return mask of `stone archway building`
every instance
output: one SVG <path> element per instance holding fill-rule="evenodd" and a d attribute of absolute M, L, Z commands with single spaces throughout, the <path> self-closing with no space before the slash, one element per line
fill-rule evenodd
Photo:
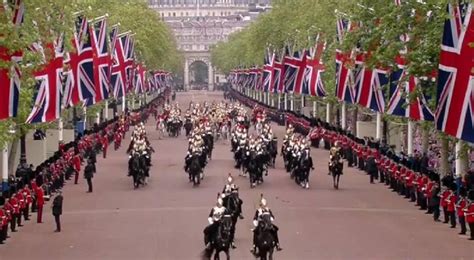
<path fill-rule="evenodd" d="M 216 79 L 222 84 L 225 77 L 221 75 L 216 76 L 215 69 L 212 65 L 210 58 L 210 50 L 212 46 L 222 41 L 226 41 L 231 33 L 241 30 L 256 18 L 258 14 L 271 8 L 270 4 L 271 0 L 149 0 L 149 7 L 159 12 L 160 17 L 169 25 L 175 36 L 178 45 L 178 49 L 182 52 L 185 58 L 184 71 L 184 87 L 189 90 L 189 72 L 190 66 L 193 62 L 198 60 L 204 62 L 209 67 L 209 90 L 214 90 Z"/>

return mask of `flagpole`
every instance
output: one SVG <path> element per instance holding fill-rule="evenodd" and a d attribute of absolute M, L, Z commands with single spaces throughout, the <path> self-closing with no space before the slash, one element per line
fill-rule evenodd
<path fill-rule="evenodd" d="M 407 150 L 408 156 L 409 156 L 413 155 L 413 133 L 414 127 L 413 123 L 414 123 L 412 120 L 408 119 L 408 128 L 407 139 L 408 137 L 407 144 Z"/>
<path fill-rule="evenodd" d="M 328 123 L 332 123 L 330 122 L 331 120 L 331 106 L 329 102 L 327 102 L 326 107 L 326 122 Z"/>
<path fill-rule="evenodd" d="M 287 93 L 284 93 L 284 110 L 287 111 L 288 109 L 288 101 L 287 103 L 288 100 Z"/>
<path fill-rule="evenodd" d="M 88 20 L 89 23 L 92 23 L 97 21 L 102 20 L 108 17 L 109 16 L 107 12 L 106 14 L 99 17 L 93 18 L 95 19 Z"/>
<path fill-rule="evenodd" d="M 108 121 L 109 117 L 109 111 L 108 100 L 105 100 L 105 106 L 104 110 L 105 109 L 104 113 L 105 121 Z"/>
<path fill-rule="evenodd" d="M 341 126 L 343 130 L 345 130 L 347 126 L 346 123 L 346 103 L 344 102 L 342 103 L 341 112 Z"/>
<path fill-rule="evenodd" d="M 278 93 L 278 97 L 277 102 L 278 100 L 277 104 L 278 102 L 278 110 L 281 110 L 281 93 Z"/>
<path fill-rule="evenodd" d="M 294 111 L 294 96 L 295 98 L 294 93 L 292 93 L 290 97 L 290 110 L 293 111 Z"/>
<path fill-rule="evenodd" d="M 126 113 L 125 112 L 126 103 L 126 99 L 125 95 L 123 96 L 122 97 L 122 114 Z"/>
<path fill-rule="evenodd" d="M 2 150 L 2 191 L 4 191 L 7 189 L 8 181 L 8 144 L 6 143 L 5 142 L 4 147 Z"/>
<path fill-rule="evenodd" d="M 301 96 L 301 111 L 303 115 L 304 113 L 305 101 L 305 97 L 302 93 Z"/>
<path fill-rule="evenodd" d="M 100 123 L 100 112 L 97 112 L 96 115 L 96 122 L 98 126 Z"/>
<path fill-rule="evenodd" d="M 382 113 L 378 112 L 377 111 L 376 124 L 376 139 L 381 140 L 381 135 Z"/>
<path fill-rule="evenodd" d="M 88 128 L 86 127 L 87 123 L 87 108 L 88 107 L 84 106 L 83 111 L 84 117 L 84 121 L 83 119 L 84 123 L 84 130 L 85 130 Z"/>
<path fill-rule="evenodd" d="M 313 116 L 316 117 L 317 117 L 317 112 L 316 114 L 317 106 L 317 101 L 313 101 Z"/>
<path fill-rule="evenodd" d="M 460 140 L 459 139 L 456 143 L 455 148 L 455 159 L 455 174 L 456 178 L 460 178 L 464 174 L 464 170 L 462 145 L 462 141 Z"/>
<path fill-rule="evenodd" d="M 62 117 L 59 117 L 58 122 L 58 143 L 60 143 L 64 140 L 63 137 L 63 122 Z"/>

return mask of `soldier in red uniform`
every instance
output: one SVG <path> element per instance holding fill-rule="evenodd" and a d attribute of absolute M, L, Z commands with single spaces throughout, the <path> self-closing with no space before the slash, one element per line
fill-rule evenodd
<path fill-rule="evenodd" d="M 455 228 L 456 226 L 456 213 L 455 208 L 456 210 L 457 197 L 454 191 L 455 191 L 457 187 L 455 186 L 457 185 L 453 184 L 449 187 L 448 195 L 446 199 L 447 209 L 447 213 L 449 216 L 451 227 L 451 228 Z"/>
<path fill-rule="evenodd" d="M 19 202 L 16 197 L 16 193 L 13 193 L 11 199 L 10 197 L 9 201 L 12 207 L 12 218 L 11 225 L 12 227 L 12 232 L 17 232 L 13 230 L 17 230 L 16 229 L 17 224 L 20 228 L 22 226 L 21 221 L 20 211 L 20 207 Z"/>
<path fill-rule="evenodd" d="M 21 222 L 21 216 L 23 215 L 24 217 L 24 212 L 26 208 L 26 199 L 22 191 L 23 190 L 19 190 L 16 195 L 17 201 L 18 199 L 19 209 L 19 223 L 18 221 L 19 226 L 22 226 Z M 25 222 L 27 219 L 28 218 L 25 218 Z"/>
<path fill-rule="evenodd" d="M 11 230 L 12 232 L 16 232 L 15 227 L 16 227 L 16 223 L 12 220 L 14 219 L 13 214 L 13 210 L 14 212 L 13 206 L 10 201 L 10 199 L 6 199 L 3 209 L 5 210 L 7 218 L 8 221 L 11 222 L 11 226 L 10 224 Z"/>
<path fill-rule="evenodd" d="M 468 202 L 466 196 L 466 191 L 464 187 L 461 187 L 460 191 L 459 192 L 459 198 L 456 204 L 456 209 L 458 218 L 461 228 L 460 235 L 465 235 L 467 231 L 466 224 L 466 222 L 464 210 L 466 207 Z"/>
<path fill-rule="evenodd" d="M 36 191 L 35 189 L 36 194 L 37 210 L 37 223 L 42 223 L 42 219 L 43 207 L 45 202 L 44 197 L 44 192 L 42 188 L 43 187 L 37 187 Z"/>
<path fill-rule="evenodd" d="M 468 195 L 468 202 L 465 208 L 464 209 L 464 214 L 466 218 L 466 222 L 467 222 L 470 228 L 470 236 L 469 240 L 474 240 L 474 190 L 471 190 Z"/>
<path fill-rule="evenodd" d="M 102 137 L 101 140 L 103 154 L 103 158 L 105 159 L 107 155 L 107 151 L 109 143 L 108 136 L 106 132 Z"/>
<path fill-rule="evenodd" d="M 450 191 L 447 189 L 446 189 L 442 192 L 441 196 L 441 200 L 440 202 L 442 209 L 443 207 L 444 221 L 443 223 L 449 223 L 449 214 L 447 208 L 447 201 L 449 194 L 450 196 Z"/>
<path fill-rule="evenodd" d="M 0 244 L 4 244 L 4 242 L 7 238 L 8 230 L 8 217 L 5 210 L 4 209 L 0 209 Z"/>
<path fill-rule="evenodd" d="M 75 154 L 72 160 L 72 165 L 75 172 L 75 175 L 74 184 L 78 184 L 79 175 L 81 168 L 81 157 L 79 153 Z"/>
<path fill-rule="evenodd" d="M 29 220 L 30 215 L 29 212 L 30 206 L 32 203 L 32 197 L 30 189 L 26 186 L 23 189 L 23 195 L 25 199 L 25 207 L 23 211 L 23 213 L 25 220 Z"/>

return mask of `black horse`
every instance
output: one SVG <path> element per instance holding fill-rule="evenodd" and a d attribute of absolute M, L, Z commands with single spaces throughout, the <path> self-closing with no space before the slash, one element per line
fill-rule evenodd
<path fill-rule="evenodd" d="M 205 146 L 206 146 L 208 151 L 207 155 L 209 159 L 212 159 L 212 152 L 214 148 L 214 138 L 212 134 L 206 134 L 203 139 L 204 141 Z"/>
<path fill-rule="evenodd" d="M 233 226 L 232 217 L 229 215 L 224 215 L 220 221 L 216 232 L 212 235 L 211 240 L 211 250 L 205 250 L 204 255 L 204 259 L 210 259 L 214 252 L 214 260 L 220 260 L 220 253 L 223 252 L 226 254 L 226 260 L 230 260 L 230 246 L 232 239 L 232 230 Z"/>
<path fill-rule="evenodd" d="M 269 166 L 271 166 L 274 168 L 275 168 L 276 158 L 278 154 L 278 142 L 276 138 L 276 137 L 268 143 L 267 150 L 270 158 L 269 162 Z"/>
<path fill-rule="evenodd" d="M 331 159 L 329 163 L 329 170 L 333 177 L 333 187 L 338 190 L 339 186 L 340 175 L 344 174 L 343 173 L 343 165 L 341 157 L 342 156 L 338 153 L 335 154 L 335 155 L 331 157 Z"/>
<path fill-rule="evenodd" d="M 232 219 L 232 227 L 231 242 L 235 241 L 234 240 L 235 234 L 235 228 L 239 217 L 241 216 L 242 212 L 242 200 L 238 197 L 238 193 L 234 192 L 232 192 L 232 193 L 223 198 L 223 204 L 230 214 Z"/>
<path fill-rule="evenodd" d="M 271 214 L 263 214 L 259 223 L 256 239 L 256 246 L 258 250 L 255 256 L 263 260 L 268 260 L 266 259 L 273 260 L 274 245 L 275 246 L 274 227 L 271 221 Z"/>
<path fill-rule="evenodd" d="M 299 185 L 300 185 L 304 188 L 309 188 L 309 177 L 310 171 L 313 167 L 313 162 L 308 150 L 304 150 L 301 155 L 298 161 L 297 166 L 294 170 L 295 174 L 295 182 Z"/>
<path fill-rule="evenodd" d="M 200 184 L 201 176 L 202 169 L 200 161 L 200 155 L 198 154 L 194 154 L 189 158 L 188 158 L 186 162 L 185 171 L 188 172 L 189 176 L 189 181 L 193 183 L 194 187 L 195 186 Z"/>
<path fill-rule="evenodd" d="M 143 156 L 139 156 L 138 154 L 133 154 L 135 155 L 132 155 L 129 161 L 129 170 L 130 174 L 133 178 L 133 182 L 134 186 L 135 189 L 140 187 L 139 186 L 140 184 L 144 185 L 145 183 L 145 178 L 146 160 Z"/>
<path fill-rule="evenodd" d="M 193 127 L 193 125 L 190 118 L 186 118 L 185 122 L 183 127 L 184 127 L 186 134 L 186 136 L 189 136 L 191 131 Z"/>
<path fill-rule="evenodd" d="M 250 151 L 249 154 L 246 166 L 247 172 L 249 173 L 250 187 L 253 188 L 258 184 L 259 184 L 263 182 L 263 178 L 262 174 L 263 166 L 260 159 L 258 161 L 258 157 L 255 151 Z"/>
<path fill-rule="evenodd" d="M 179 135 L 182 122 L 178 120 L 173 120 L 167 124 L 167 128 L 169 136 L 172 137 L 178 137 Z"/>

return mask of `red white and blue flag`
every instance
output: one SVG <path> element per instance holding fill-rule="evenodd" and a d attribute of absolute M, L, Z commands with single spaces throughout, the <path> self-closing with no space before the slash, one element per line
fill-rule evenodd
<path fill-rule="evenodd" d="M 443 38 L 442 40 L 438 78 L 436 121 L 437 129 L 450 135 L 469 142 L 474 143 L 474 73 L 473 69 L 474 65 L 474 49 L 470 45 L 474 40 L 474 25 L 471 1 L 457 1 L 456 4 L 448 4 L 447 9 L 450 18 L 445 21 Z"/>
<path fill-rule="evenodd" d="M 276 55 L 274 63 L 274 73 L 272 78 L 272 82 L 271 84 L 273 88 L 273 91 L 277 93 L 284 93 L 284 83 L 285 71 L 285 67 L 283 63 L 284 61 L 284 57 L 283 60 L 279 59 Z"/>
<path fill-rule="evenodd" d="M 89 98 L 94 98 L 96 94 L 94 78 L 94 70 L 92 40 L 87 19 L 83 16 L 78 16 L 75 23 L 75 29 L 73 42 L 74 52 L 69 53 L 69 57 L 66 63 L 68 63 L 72 72 L 67 75 L 73 77 L 66 80 L 72 85 L 71 98 L 71 102 L 75 105 L 82 101 L 85 101 Z"/>
<path fill-rule="evenodd" d="M 146 77 L 147 71 L 143 64 L 138 64 L 135 69 L 136 70 L 135 75 L 134 92 L 135 94 L 139 94 L 147 92 L 148 88 L 147 85 L 147 81 Z"/>
<path fill-rule="evenodd" d="M 391 74 L 390 79 L 390 101 L 386 112 L 389 114 L 406 117 L 416 121 L 422 120 L 423 121 L 434 121 L 434 116 L 428 106 L 427 100 L 423 92 L 421 93 L 414 98 L 410 98 L 410 95 L 412 95 L 420 85 L 420 80 L 413 75 L 409 75 L 406 66 L 404 57 L 397 57 L 396 61 L 398 69 Z"/>
<path fill-rule="evenodd" d="M 324 51 L 326 46 L 326 42 L 318 42 L 314 48 L 311 48 L 307 54 L 306 65 L 304 76 L 302 94 L 313 96 L 323 97 L 326 96 L 326 92 L 324 84 L 322 80 L 322 75 L 325 70 L 325 67 L 322 61 L 322 55 Z"/>
<path fill-rule="evenodd" d="M 306 60 L 307 56 L 305 50 L 301 51 L 295 51 L 292 56 L 288 49 L 286 47 L 284 64 L 285 68 L 285 77 L 284 84 L 286 93 L 291 93 L 302 94 L 304 74 L 306 67 Z"/>
<path fill-rule="evenodd" d="M 354 82 L 352 69 L 348 68 L 348 63 L 352 61 L 350 53 L 344 53 L 341 49 L 336 49 L 336 95 L 340 101 L 344 101 L 350 103 L 355 103 L 357 95 Z M 337 19 L 337 39 L 340 45 L 342 44 L 345 35 L 351 26 L 349 21 L 342 19 Z"/>
<path fill-rule="evenodd" d="M 386 69 L 378 68 L 371 69 L 367 67 L 365 63 L 369 55 L 365 53 L 357 56 L 356 60 L 355 73 L 355 87 L 358 91 L 356 101 L 360 105 L 382 113 L 384 112 L 385 108 L 385 98 L 383 92 L 383 86 L 389 83 L 388 75 L 388 71 Z"/>
<path fill-rule="evenodd" d="M 117 98 L 122 97 L 126 95 L 126 86 L 128 85 L 127 78 L 128 80 L 127 73 L 127 67 L 126 60 L 125 45 L 128 41 L 129 36 L 130 35 L 126 34 L 119 37 L 116 37 L 116 41 L 114 45 L 114 63 L 112 68 L 111 83 L 113 91 L 114 96 L 117 100 Z"/>
<path fill-rule="evenodd" d="M 17 116 L 19 97 L 21 72 L 17 62 L 21 61 L 23 53 L 20 51 L 11 54 L 7 48 L 0 46 L 0 61 L 11 64 L 10 68 L 0 68 L 0 120 Z M 23 21 L 24 15 L 24 5 L 23 0 L 16 0 L 9 4 L 13 10 L 12 23 L 16 26 L 20 26 Z"/>
<path fill-rule="evenodd" d="M 263 92 L 271 92 L 272 90 L 271 82 L 273 75 L 273 70 L 274 72 L 273 65 L 275 57 L 275 53 L 268 51 L 267 50 L 265 57 L 263 71 L 262 80 L 261 84 Z"/>
<path fill-rule="evenodd" d="M 92 103 L 97 103 L 101 101 L 109 98 L 110 76 L 110 72 L 111 58 L 109 52 L 109 47 L 107 38 L 107 19 L 104 18 L 94 22 L 90 27 L 92 39 L 92 46 L 94 53 L 93 59 L 94 71 L 95 93 L 96 93 L 95 98 L 88 99 L 95 102 Z"/>
<path fill-rule="evenodd" d="M 63 78 L 63 65 L 64 63 L 63 46 L 62 42 L 56 42 L 53 44 L 49 44 L 47 47 L 51 53 L 52 57 L 46 57 L 43 48 L 38 44 L 35 45 L 35 50 L 40 52 L 43 56 L 44 66 L 39 70 L 34 73 L 35 81 L 36 79 L 35 93 L 33 98 L 34 104 L 32 109 L 26 121 L 28 123 L 41 123 L 54 121 L 60 117 L 61 111 L 61 90 Z"/>

